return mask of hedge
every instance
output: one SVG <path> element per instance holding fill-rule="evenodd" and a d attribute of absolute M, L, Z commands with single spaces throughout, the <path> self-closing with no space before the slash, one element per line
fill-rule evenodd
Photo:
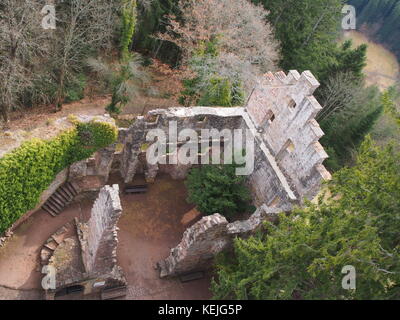
<path fill-rule="evenodd" d="M 87 123 L 76 122 L 75 127 L 64 132 L 55 138 L 51 140 L 32 139 L 23 143 L 22 145 L 0 159 L 0 233 L 4 232 L 9 227 L 26 212 L 36 207 L 40 200 L 40 196 L 50 185 L 54 180 L 57 174 L 67 167 L 75 162 L 82 160 L 91 156 L 94 152 L 115 142 L 117 138 L 118 132 L 117 128 L 109 123 L 92 121 Z"/>

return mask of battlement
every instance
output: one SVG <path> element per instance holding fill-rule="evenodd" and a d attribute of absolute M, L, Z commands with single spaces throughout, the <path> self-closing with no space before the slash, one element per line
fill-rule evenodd
<path fill-rule="evenodd" d="M 283 72 L 267 73 L 253 91 L 246 106 L 246 110 L 254 123 L 263 140 L 276 160 L 277 164 L 290 180 L 298 196 L 312 198 L 318 190 L 321 180 L 330 179 L 330 174 L 321 163 L 329 156 L 318 141 L 324 134 L 315 118 L 318 113 L 322 108 L 318 102 L 312 94 L 319 87 L 319 83 L 309 71 L 305 71 L 301 75 L 296 71 L 290 71 L 287 75 Z"/>

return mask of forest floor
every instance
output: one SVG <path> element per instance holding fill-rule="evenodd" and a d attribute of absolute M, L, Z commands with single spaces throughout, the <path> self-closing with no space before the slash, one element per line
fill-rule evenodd
<path fill-rule="evenodd" d="M 368 44 L 367 55 L 367 65 L 364 70 L 367 85 L 377 85 L 382 91 L 393 85 L 398 81 L 399 81 L 400 69 L 399 63 L 395 55 L 383 46 L 370 40 L 367 36 L 357 31 L 348 31 L 344 33 L 342 40 L 346 40 L 351 39 L 353 42 L 353 46 L 358 46 L 362 44 Z"/>
<path fill-rule="evenodd" d="M 49 127 L 55 120 L 72 114 L 77 115 L 100 115 L 106 113 L 105 108 L 111 100 L 111 95 L 101 95 L 93 96 L 90 92 L 92 88 L 88 88 L 86 97 L 83 100 L 63 105 L 62 111 L 54 112 L 54 106 L 52 105 L 37 107 L 30 109 L 23 109 L 15 111 L 10 114 L 10 120 L 7 130 L 12 131 L 21 130 L 28 132 L 40 127 Z M 151 86 L 155 94 L 151 96 L 142 96 L 132 101 L 124 107 L 122 114 L 130 114 L 141 115 L 152 109 L 179 106 L 178 98 L 182 89 L 182 71 L 174 70 L 167 65 L 153 59 L 153 62 L 147 69 L 152 79 Z M 7 137 L 0 136 L 0 140 Z"/>

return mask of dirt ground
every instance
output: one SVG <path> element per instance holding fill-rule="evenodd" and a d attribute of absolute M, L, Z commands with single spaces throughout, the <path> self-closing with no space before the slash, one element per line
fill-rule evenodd
<path fill-rule="evenodd" d="M 202 279 L 182 284 L 178 279 L 160 279 L 158 271 L 154 268 L 157 262 L 167 257 L 171 248 L 175 247 L 181 240 L 185 228 L 180 221 L 185 213 L 194 207 L 186 202 L 187 194 L 183 181 L 175 181 L 166 175 L 158 175 L 155 183 L 150 185 L 147 194 L 121 195 L 123 214 L 119 222 L 119 243 L 117 251 L 119 264 L 125 272 L 129 286 L 127 299 L 186 299 L 191 300 L 212 298 L 209 290 L 210 280 L 209 274 Z M 132 184 L 144 184 L 144 179 L 138 176 Z M 112 184 L 120 181 L 117 177 L 113 177 Z"/>
<path fill-rule="evenodd" d="M 171 248 L 175 247 L 181 240 L 185 228 L 180 221 L 183 215 L 194 207 L 186 202 L 187 193 L 183 181 L 175 181 L 166 175 L 159 175 L 154 184 L 149 185 L 147 194 L 137 194 L 125 195 L 121 193 L 123 212 L 119 222 L 119 242 L 117 251 L 119 264 L 125 272 L 128 283 L 128 299 L 208 299 L 212 296 L 209 290 L 210 280 L 210 275 L 206 275 L 203 279 L 182 284 L 178 279 L 167 280 L 159 278 L 159 273 L 154 267 L 157 262 L 167 257 Z M 53 217 L 44 211 L 40 210 L 33 215 L 15 231 L 14 235 L 4 248 L 0 248 L 0 299 L 40 299 L 42 294 L 40 285 L 42 276 L 40 272 L 39 257 L 40 250 L 47 239 L 62 226 L 76 217 L 87 221 L 93 201 L 86 200 L 71 205 L 57 217 Z M 108 184 L 119 183 L 122 191 L 123 186 L 121 178 L 112 175 Z M 144 184 L 143 178 L 138 176 L 132 184 Z"/>
<path fill-rule="evenodd" d="M 87 93 L 85 98 L 79 101 L 63 105 L 62 110 L 55 113 L 53 105 L 37 107 L 30 109 L 23 109 L 10 113 L 10 121 L 6 129 L 11 131 L 22 130 L 29 132 L 39 127 L 50 127 L 55 120 L 72 114 L 77 115 L 101 115 L 105 113 L 105 107 L 111 102 L 111 95 L 100 95 L 94 96 L 91 94 Z M 150 75 L 152 80 L 150 84 L 153 94 L 148 94 L 139 96 L 128 103 L 124 108 L 122 114 L 132 114 L 139 115 L 153 109 L 174 107 L 179 106 L 178 99 L 182 90 L 181 78 L 184 76 L 182 71 L 174 70 L 157 60 L 153 59 L 153 64 L 146 69 Z M 2 139 L 6 142 L 7 136 L 0 136 L 0 144 Z M 89 87 L 86 91 L 90 91 Z M 0 130 L 2 126 L 0 122 Z"/>
<path fill-rule="evenodd" d="M 41 248 L 47 239 L 62 226 L 77 217 L 81 219 L 87 219 L 89 213 L 92 205 L 92 201 L 83 201 L 80 203 L 72 204 L 63 213 L 56 217 L 51 216 L 43 210 L 38 211 L 19 227 L 15 231 L 13 236 L 0 251 L 0 299 L 13 299 L 16 292 L 12 292 L 18 290 L 23 291 L 18 294 L 24 296 L 24 292 L 30 296 L 35 296 L 34 292 L 41 289 L 41 270 L 39 262 L 39 256 Z"/>
<path fill-rule="evenodd" d="M 353 46 L 358 46 L 362 44 L 368 44 L 367 55 L 367 65 L 364 71 L 366 75 L 366 81 L 367 85 L 377 85 L 381 90 L 385 90 L 390 86 L 395 84 L 399 79 L 400 66 L 395 55 L 383 46 L 370 40 L 367 36 L 360 32 L 352 30 L 344 33 L 343 40 L 351 39 L 353 42 Z"/>

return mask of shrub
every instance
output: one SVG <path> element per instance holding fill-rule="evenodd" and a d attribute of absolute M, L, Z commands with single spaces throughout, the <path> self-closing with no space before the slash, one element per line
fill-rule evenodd
<path fill-rule="evenodd" d="M 187 185 L 189 193 L 188 201 L 197 205 L 200 212 L 207 215 L 219 213 L 228 218 L 232 218 L 237 213 L 243 213 L 250 209 L 249 202 L 251 198 L 250 193 L 245 184 L 246 176 L 238 176 L 235 171 L 236 165 L 207 165 L 200 168 L 193 168 L 189 173 L 187 180 Z"/>
<path fill-rule="evenodd" d="M 77 123 L 75 128 L 69 130 L 64 132 L 57 137 L 49 141 L 38 139 L 33 139 L 24 143 L 19 147 L 7 155 L 0 159 L 0 233 L 8 228 L 19 218 L 26 212 L 34 208 L 38 203 L 42 192 L 46 190 L 55 178 L 58 173 L 73 163 L 87 158 L 96 151 L 109 145 L 115 142 L 117 137 L 117 128 L 107 123 L 93 121 L 88 123 Z"/>
<path fill-rule="evenodd" d="M 69 83 L 67 85 L 65 89 L 65 100 L 64 98 L 65 103 L 69 103 L 73 102 L 78 101 L 84 98 L 84 92 L 86 85 L 86 79 L 85 75 L 81 74 L 78 77 Z"/>

